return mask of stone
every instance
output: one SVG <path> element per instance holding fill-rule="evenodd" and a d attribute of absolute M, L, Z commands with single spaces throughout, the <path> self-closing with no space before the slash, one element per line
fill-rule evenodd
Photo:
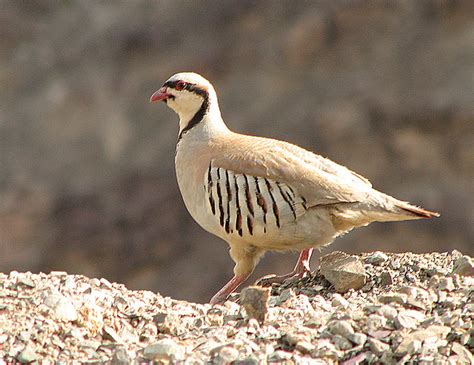
<path fill-rule="evenodd" d="M 144 350 L 143 355 L 147 360 L 158 361 L 177 361 L 184 360 L 185 356 L 185 348 L 174 341 L 174 340 L 166 338 L 146 347 Z"/>
<path fill-rule="evenodd" d="M 392 276 L 390 272 L 386 271 L 387 272 L 382 272 L 379 277 L 379 281 L 381 286 L 383 287 L 388 286 L 393 284 L 393 280 Z"/>
<path fill-rule="evenodd" d="M 292 353 L 290 352 L 285 351 L 281 350 L 277 350 L 268 356 L 268 361 L 271 362 L 280 362 L 287 361 L 291 360 L 292 356 Z"/>
<path fill-rule="evenodd" d="M 388 319 L 392 320 L 396 317 L 398 313 L 397 309 L 389 305 L 384 305 L 377 309 L 377 313 L 383 316 Z"/>
<path fill-rule="evenodd" d="M 338 349 L 343 351 L 351 349 L 353 346 L 351 342 L 347 339 L 344 337 L 340 335 L 335 335 L 332 337 L 332 341 L 336 347 Z"/>
<path fill-rule="evenodd" d="M 123 343 L 124 342 L 123 340 L 112 327 L 108 326 L 104 326 L 103 330 L 105 339 L 106 338 L 108 337 L 111 339 L 115 342 L 119 343 Z"/>
<path fill-rule="evenodd" d="M 315 348 L 315 347 L 311 342 L 305 341 L 298 341 L 295 347 L 296 350 L 301 352 L 303 354 L 308 354 L 312 352 Z"/>
<path fill-rule="evenodd" d="M 408 334 L 405 334 L 402 341 L 398 346 L 394 353 L 398 356 L 402 356 L 406 354 L 410 349 L 411 344 L 414 340 L 423 341 L 429 338 L 444 339 L 448 333 L 452 332 L 451 331 L 450 327 L 439 325 L 433 325 L 425 329 L 418 330 Z"/>
<path fill-rule="evenodd" d="M 453 273 L 458 275 L 465 276 L 474 276 L 474 259 L 468 256 L 462 256 L 455 261 L 453 267 Z"/>
<path fill-rule="evenodd" d="M 335 307 L 341 307 L 346 308 L 349 306 L 349 302 L 343 297 L 340 294 L 336 293 L 335 293 L 331 302 L 332 306 Z"/>
<path fill-rule="evenodd" d="M 119 347 L 115 349 L 114 350 L 112 354 L 111 365 L 127 365 L 132 363 L 132 359 L 130 355 L 124 347 Z"/>
<path fill-rule="evenodd" d="M 38 356 L 35 351 L 34 346 L 31 344 L 27 344 L 25 348 L 18 354 L 17 359 L 20 363 L 29 363 L 34 361 L 37 360 Z"/>
<path fill-rule="evenodd" d="M 230 346 L 221 346 L 217 349 L 213 349 L 210 353 L 213 358 L 212 364 L 221 365 L 229 364 L 233 362 L 238 359 L 239 355 L 239 351 L 236 349 Z"/>
<path fill-rule="evenodd" d="M 401 293 L 386 293 L 388 294 L 383 294 L 378 297 L 379 302 L 382 303 L 386 304 L 393 303 L 401 304 L 402 305 L 407 303 L 408 298 L 407 294 Z"/>
<path fill-rule="evenodd" d="M 260 362 L 256 357 L 252 356 L 250 356 L 233 362 L 234 365 L 256 365 L 260 364 Z"/>
<path fill-rule="evenodd" d="M 453 342 L 451 347 L 452 351 L 456 353 L 459 357 L 460 363 L 474 364 L 474 357 L 472 353 L 464 346 L 457 342 Z"/>
<path fill-rule="evenodd" d="M 270 292 L 270 288 L 264 288 L 256 286 L 252 286 L 246 288 L 241 291 L 240 298 L 240 303 L 245 309 L 248 317 L 253 318 L 262 323 L 264 322 L 268 311 L 268 300 Z"/>
<path fill-rule="evenodd" d="M 426 318 L 426 316 L 421 312 L 413 310 L 404 310 L 399 313 L 398 314 L 395 319 L 395 324 L 397 328 L 413 328 L 413 329 L 417 328 L 418 324 Z"/>
<path fill-rule="evenodd" d="M 414 340 L 408 344 L 407 349 L 407 353 L 409 354 L 413 354 L 418 353 L 421 349 L 422 345 L 421 341 L 414 339 L 416 340 Z"/>
<path fill-rule="evenodd" d="M 58 320 L 67 322 L 68 321 L 73 321 L 77 320 L 78 316 L 77 310 L 71 300 L 59 293 L 52 293 L 46 297 L 44 301 L 45 305 L 53 310 L 54 317 Z"/>
<path fill-rule="evenodd" d="M 367 339 L 367 335 L 363 333 L 355 333 L 350 335 L 349 334 L 348 339 L 357 345 L 363 345 L 366 343 Z"/>
<path fill-rule="evenodd" d="M 366 320 L 366 324 L 368 332 L 373 332 L 378 330 L 384 328 L 387 322 L 387 320 L 384 316 L 376 315 L 378 314 L 373 314 L 368 316 Z"/>
<path fill-rule="evenodd" d="M 321 257 L 320 270 L 323 276 L 335 287 L 336 291 L 343 293 L 351 289 L 357 290 L 362 288 L 366 281 L 366 273 L 363 264 L 358 257 L 348 255 L 340 251 L 336 251 Z"/>
<path fill-rule="evenodd" d="M 385 253 L 378 251 L 376 251 L 366 257 L 364 261 L 367 263 L 375 265 L 378 265 L 387 261 L 389 258 Z"/>
<path fill-rule="evenodd" d="M 454 284 L 453 279 L 452 277 L 443 277 L 441 278 L 440 278 L 438 286 L 440 290 L 453 291 L 455 288 Z"/>
<path fill-rule="evenodd" d="M 337 321 L 333 321 L 328 324 L 328 328 L 331 332 L 331 333 L 335 335 L 339 335 L 344 337 L 347 338 L 351 335 L 354 334 L 354 330 L 352 326 L 348 321 L 342 320 L 335 320 Z"/>
<path fill-rule="evenodd" d="M 379 340 L 373 338 L 369 338 L 368 341 L 370 350 L 376 355 L 380 357 L 383 353 L 387 352 L 390 348 L 391 347 L 387 344 Z"/>

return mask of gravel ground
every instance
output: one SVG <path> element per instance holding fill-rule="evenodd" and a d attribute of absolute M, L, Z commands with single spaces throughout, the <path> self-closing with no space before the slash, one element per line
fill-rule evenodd
<path fill-rule="evenodd" d="M 323 259 L 321 270 L 308 277 L 268 288 L 252 287 L 245 289 L 243 295 L 236 294 L 223 305 L 198 304 L 175 300 L 147 291 L 131 291 L 121 284 L 111 283 L 105 279 L 92 279 L 79 275 L 69 275 L 65 272 L 0 274 L 0 363 L 53 361 L 124 364 L 145 362 L 198 364 L 203 363 L 229 364 L 292 363 L 328 364 L 337 363 L 349 364 L 385 363 L 454 364 L 473 363 L 474 335 L 474 272 L 473 259 L 454 251 L 449 253 L 411 254 L 371 253 L 352 256 L 337 252 Z M 343 284 L 352 283 L 352 289 Z"/>

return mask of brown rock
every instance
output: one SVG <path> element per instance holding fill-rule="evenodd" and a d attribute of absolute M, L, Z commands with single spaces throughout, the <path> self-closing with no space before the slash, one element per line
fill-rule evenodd
<path fill-rule="evenodd" d="M 366 275 L 364 267 L 361 261 L 357 257 L 348 255 L 345 253 L 338 251 L 332 253 L 322 257 L 321 262 L 320 270 L 323 276 L 334 286 L 337 291 L 342 293 L 346 292 L 350 289 L 360 289 L 365 283 L 366 279 Z"/>
<path fill-rule="evenodd" d="M 250 318 L 254 318 L 260 322 L 264 322 L 266 315 L 268 311 L 268 300 L 270 292 L 270 288 L 264 288 L 255 286 L 251 286 L 242 290 L 240 296 L 240 301 L 241 305 L 246 309 L 247 314 Z"/>

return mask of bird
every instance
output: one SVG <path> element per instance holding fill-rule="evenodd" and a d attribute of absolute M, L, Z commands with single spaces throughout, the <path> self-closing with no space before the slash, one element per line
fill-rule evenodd
<path fill-rule="evenodd" d="M 293 271 L 285 275 L 263 278 L 262 284 L 268 285 L 274 282 L 282 282 L 287 279 L 304 277 L 310 273 L 309 261 L 314 249 L 328 245 L 336 238 L 357 227 L 365 226 L 373 222 L 399 221 L 426 218 L 438 217 L 439 213 L 421 208 L 395 198 L 374 189 L 368 179 L 333 161 L 288 142 L 267 138 L 236 133 L 229 129 L 222 118 L 215 88 L 206 78 L 194 72 L 180 72 L 170 77 L 150 98 L 150 102 L 163 102 L 179 116 L 179 128 L 175 158 L 176 177 L 185 206 L 195 221 L 205 230 L 227 242 L 231 258 L 235 262 L 234 275 L 210 300 L 210 304 L 222 304 L 250 275 L 266 251 L 288 252 L 297 250 L 300 254 Z"/>

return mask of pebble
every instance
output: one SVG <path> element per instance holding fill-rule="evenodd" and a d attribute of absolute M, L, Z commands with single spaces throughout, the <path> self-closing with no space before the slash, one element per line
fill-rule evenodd
<path fill-rule="evenodd" d="M 355 333 L 350 335 L 349 334 L 348 339 L 357 345 L 363 345 L 366 343 L 368 336 L 363 333 Z"/>
<path fill-rule="evenodd" d="M 389 273 L 391 272 L 382 272 L 379 277 L 379 282 L 382 287 L 385 287 L 393 284 L 393 279 L 391 274 Z"/>
<path fill-rule="evenodd" d="M 335 293 L 331 302 L 331 305 L 334 307 L 341 307 L 346 308 L 349 306 L 349 302 L 343 297 L 340 294 L 336 293 Z"/>
<path fill-rule="evenodd" d="M 72 302 L 69 298 L 65 297 L 59 293 L 52 293 L 44 299 L 44 304 L 53 310 L 54 315 L 57 320 L 62 321 L 73 321 L 77 320 L 78 314 L 76 309 Z"/>
<path fill-rule="evenodd" d="M 115 348 L 112 354 L 111 365 L 127 365 L 132 363 L 132 359 L 130 355 L 126 350 L 126 349 L 122 347 Z"/>
<path fill-rule="evenodd" d="M 391 303 L 395 303 L 403 305 L 403 304 L 407 303 L 408 298 L 407 294 L 399 293 L 387 293 L 389 294 L 384 294 L 379 296 L 378 299 L 380 303 L 388 304 Z"/>
<path fill-rule="evenodd" d="M 335 344 L 336 348 L 343 351 L 351 349 L 353 346 L 351 342 L 347 339 L 344 337 L 340 335 L 336 335 L 332 337 L 332 342 Z"/>
<path fill-rule="evenodd" d="M 268 311 L 268 300 L 270 292 L 270 288 L 264 288 L 256 286 L 252 286 L 246 288 L 241 291 L 240 298 L 240 303 L 245 309 L 247 314 L 250 318 L 254 318 L 260 322 L 264 322 Z"/>
<path fill-rule="evenodd" d="M 78 275 L 52 275 L 13 272 L 11 276 L 0 273 L 0 310 L 3 321 L 0 330 L 0 358 L 9 364 L 23 360 L 66 363 L 74 360 L 81 363 L 106 363 L 117 364 L 154 362 L 163 364 L 182 363 L 187 365 L 207 363 L 255 365 L 261 363 L 341 364 L 352 365 L 366 363 L 462 364 L 472 362 L 474 305 L 470 303 L 474 277 L 451 273 L 455 261 L 463 257 L 461 253 L 401 254 L 386 253 L 388 259 L 379 264 L 366 262 L 368 256 L 376 257 L 380 254 L 363 254 L 356 257 L 364 264 L 366 283 L 362 289 L 339 294 L 318 271 L 305 279 L 272 286 L 263 322 L 251 316 L 244 317 L 247 312 L 240 303 L 238 293 L 221 306 L 191 303 L 162 297 L 149 291 L 132 291 L 119 284 L 100 279 L 94 280 Z M 71 308 L 77 308 L 77 320 L 59 320 L 55 313 L 61 302 L 69 303 Z M 392 282 L 389 293 L 380 278 L 386 273 L 390 275 Z M 433 277 L 426 276 L 429 270 L 433 270 Z M 392 269 L 392 261 L 398 269 Z"/>
<path fill-rule="evenodd" d="M 397 309 L 389 305 L 384 305 L 377 309 L 377 313 L 383 316 L 388 319 L 392 320 L 396 317 L 398 313 Z"/>
<path fill-rule="evenodd" d="M 440 278 L 438 286 L 440 290 L 442 290 L 451 291 L 455 289 L 454 283 L 452 277 L 443 277 L 441 278 Z"/>
<path fill-rule="evenodd" d="M 177 361 L 184 360 L 185 356 L 185 348 L 182 346 L 177 344 L 174 340 L 170 339 L 162 339 L 155 343 L 146 347 L 144 350 L 143 355 L 147 360 L 158 361 Z"/>
<path fill-rule="evenodd" d="M 268 356 L 268 361 L 271 362 L 280 362 L 287 361 L 291 360 L 292 356 L 292 353 L 290 352 L 285 351 L 281 350 L 277 350 Z"/>
<path fill-rule="evenodd" d="M 367 263 L 375 265 L 378 265 L 385 262 L 389 259 L 387 255 L 385 253 L 378 251 L 375 252 L 367 256 L 364 261 Z"/>
<path fill-rule="evenodd" d="M 446 326 L 436 325 L 429 326 L 430 327 L 409 333 L 404 335 L 402 341 L 396 349 L 395 354 L 401 356 L 406 354 L 410 349 L 411 343 L 415 340 L 424 341 L 430 338 L 437 339 L 443 339 L 447 334 L 451 332 L 450 328 Z"/>
<path fill-rule="evenodd" d="M 421 312 L 413 310 L 404 310 L 397 314 L 395 321 L 395 324 L 397 328 L 417 328 L 418 324 L 425 319 L 425 315 Z"/>
<path fill-rule="evenodd" d="M 342 320 L 339 320 L 331 322 L 328 325 L 329 330 L 335 335 L 339 335 L 346 338 L 349 338 L 349 336 L 354 334 L 354 330 L 351 324 L 347 321 Z"/>
<path fill-rule="evenodd" d="M 474 259 L 468 256 L 462 256 L 457 259 L 454 263 L 453 269 L 453 273 L 456 274 L 463 276 L 474 276 Z"/>
<path fill-rule="evenodd" d="M 465 347 L 457 342 L 453 342 L 451 349 L 455 353 L 459 356 L 460 362 L 464 362 L 468 364 L 474 364 L 474 357 L 471 351 L 470 351 Z"/>
<path fill-rule="evenodd" d="M 311 353 L 315 348 L 315 347 L 311 342 L 303 341 L 298 341 L 295 347 L 296 350 L 302 352 L 300 353 L 306 354 Z"/>
<path fill-rule="evenodd" d="M 320 270 L 322 274 L 335 288 L 338 292 L 343 293 L 347 292 L 349 289 L 353 289 L 357 290 L 363 287 L 366 281 L 366 275 L 364 267 L 361 261 L 358 257 L 349 255 L 339 251 L 335 251 L 330 254 L 321 257 Z"/>
<path fill-rule="evenodd" d="M 383 353 L 389 351 L 390 347 L 389 345 L 379 340 L 373 338 L 369 338 L 368 341 L 369 346 L 372 352 L 376 355 L 380 357 Z"/>
<path fill-rule="evenodd" d="M 239 355 L 239 351 L 236 349 L 230 346 L 220 346 L 219 348 L 215 350 L 211 350 L 210 354 L 213 359 L 212 363 L 218 365 L 222 365 L 229 364 L 233 362 L 238 359 Z"/>
<path fill-rule="evenodd" d="M 19 354 L 16 359 L 21 363 L 29 363 L 34 361 L 38 359 L 38 355 L 36 353 L 33 345 L 32 344 L 28 344 Z"/>

